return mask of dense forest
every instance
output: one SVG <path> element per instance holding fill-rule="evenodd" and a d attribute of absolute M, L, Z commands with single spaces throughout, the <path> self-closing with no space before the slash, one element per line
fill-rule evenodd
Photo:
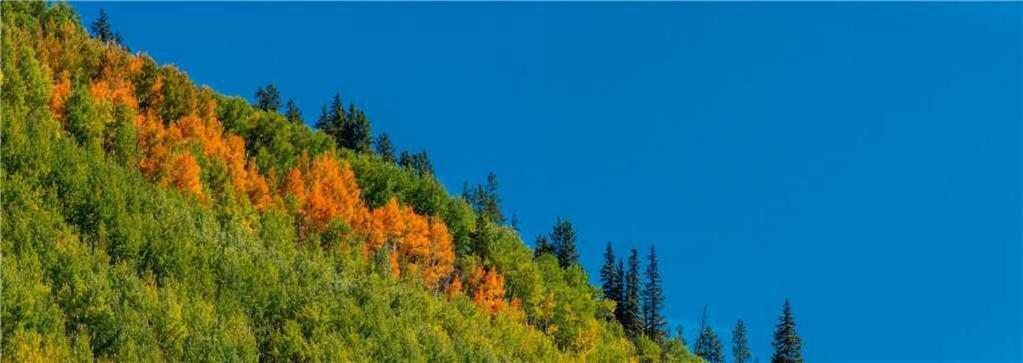
<path fill-rule="evenodd" d="M 375 134 L 367 114 L 338 95 L 308 124 L 293 100 L 285 103 L 274 84 L 258 88 L 254 103 L 194 84 L 182 71 L 127 48 L 104 13 L 87 30 L 69 5 L 38 2 L 2 2 L 2 313 L 2 358 L 11 361 L 604 361 L 724 362 L 723 347 L 708 323 L 701 326 L 691 352 L 680 331 L 668 332 L 656 250 L 650 249 L 643 269 L 637 250 L 622 261 L 608 244 L 599 287 L 592 285 L 579 262 L 575 233 L 569 220 L 559 220 L 529 248 L 502 211 L 496 175 L 453 196 L 437 181 L 427 151 L 398 151 L 386 133 Z M 773 362 L 801 362 L 800 342 L 787 301 L 775 335 Z M 733 332 L 733 357 L 738 363 L 752 361 L 741 320 Z"/>

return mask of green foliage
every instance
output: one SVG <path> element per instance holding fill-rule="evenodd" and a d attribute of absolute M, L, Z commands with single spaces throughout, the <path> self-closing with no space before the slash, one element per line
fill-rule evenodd
<path fill-rule="evenodd" d="M 490 316 L 463 293 L 450 298 L 406 274 L 396 279 L 379 259 L 362 254 L 362 241 L 345 232 L 349 228 L 338 221 L 321 233 L 305 235 L 296 229 L 296 212 L 285 202 L 259 211 L 243 198 L 228 195 L 207 201 L 150 182 L 140 174 L 138 136 L 132 107 L 93 99 L 86 86 L 97 79 L 104 51 L 124 49 L 88 37 L 66 4 L 3 2 L 0 130 L 3 136 L 0 252 L 3 256 L 2 359 L 14 361 L 550 361 L 626 362 L 638 353 L 619 324 L 605 319 L 615 307 L 604 303 L 579 264 L 562 264 L 553 254 L 534 257 L 513 229 L 496 223 L 476 223 L 478 215 L 463 198 L 452 196 L 436 181 L 426 152 L 408 157 L 406 168 L 368 151 L 369 121 L 354 105 L 343 111 L 339 102 L 325 115 L 353 122 L 345 134 L 342 122 L 312 131 L 289 115 L 257 109 L 241 98 L 224 96 L 194 85 L 182 72 L 139 55 L 140 68 L 130 78 L 140 109 L 150 110 L 168 123 L 197 111 L 214 113 L 226 131 L 244 138 L 246 155 L 273 181 L 304 159 L 346 147 L 339 155 L 353 167 L 365 204 L 376 208 L 394 197 L 419 213 L 441 218 L 454 238 L 462 277 L 475 264 L 493 268 L 505 276 L 505 297 L 514 305 Z M 229 181 L 223 163 L 211 162 L 198 153 L 203 190 L 224 190 Z M 61 71 L 68 71 L 73 83 L 61 122 L 50 110 L 52 87 Z M 39 57 L 43 36 L 58 35 L 58 45 L 70 50 L 65 63 L 47 64 Z"/>

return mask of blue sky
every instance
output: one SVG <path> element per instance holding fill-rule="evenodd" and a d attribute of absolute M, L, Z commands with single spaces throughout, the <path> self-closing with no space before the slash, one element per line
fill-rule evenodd
<path fill-rule="evenodd" d="M 463 181 L 481 182 L 489 170 L 498 174 L 507 213 L 517 215 L 526 241 L 547 230 L 558 216 L 569 217 L 577 228 L 584 265 L 595 276 L 605 244 L 611 240 L 619 253 L 656 244 L 661 260 L 670 319 L 693 328 L 705 304 L 710 306 L 711 320 L 725 340 L 736 319 L 745 319 L 756 356 L 769 360 L 771 332 L 785 297 L 791 299 L 809 362 L 1021 361 L 1021 159 L 1023 4 L 804 4 L 612 3 L 532 4 L 486 3 L 347 4 L 329 3 L 75 3 L 87 22 L 104 7 L 129 46 L 181 67 L 196 80 L 222 92 L 251 98 L 256 87 L 271 81 L 300 105 L 309 123 L 336 91 L 366 110 L 377 131 L 387 131 L 400 148 L 429 150 L 440 178 L 452 193 L 460 192 Z"/>

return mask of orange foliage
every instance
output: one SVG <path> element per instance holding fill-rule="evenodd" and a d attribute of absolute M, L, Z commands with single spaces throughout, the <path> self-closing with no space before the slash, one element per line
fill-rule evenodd
<path fill-rule="evenodd" d="M 69 73 L 67 71 L 63 71 L 58 77 L 54 86 L 49 104 L 52 112 L 59 120 L 64 118 L 65 105 L 72 91 L 70 77 Z"/>
<path fill-rule="evenodd" d="M 303 214 L 312 231 L 323 231 L 333 218 L 339 218 L 348 225 L 354 227 L 361 225 L 367 213 L 360 199 L 360 191 L 356 183 L 354 174 L 348 165 L 340 163 L 334 156 L 320 155 L 314 159 L 307 172 L 304 179 L 306 199 L 302 209 Z"/>
<path fill-rule="evenodd" d="M 136 110 L 138 106 L 133 84 L 131 80 L 133 67 L 133 57 L 119 48 L 106 46 L 100 64 L 99 76 L 91 82 L 89 88 L 91 96 L 95 99 L 111 102 L 115 104 L 127 105 Z"/>
<path fill-rule="evenodd" d="M 462 280 L 458 275 L 452 277 L 452 279 L 449 283 L 445 292 L 448 298 L 452 298 L 457 295 L 461 293 L 463 289 Z"/>
<path fill-rule="evenodd" d="M 54 87 L 49 106 L 60 119 L 72 89 L 70 70 L 81 68 L 85 60 L 99 67 L 87 82 L 90 96 L 97 101 L 129 106 L 134 112 L 140 156 L 138 166 L 142 174 L 153 183 L 177 188 L 205 200 L 201 176 L 203 167 L 222 163 L 234 193 L 244 197 L 258 209 L 263 210 L 290 194 L 296 203 L 300 236 L 324 231 L 334 219 L 339 220 L 350 226 L 354 237 L 365 241 L 364 252 L 368 254 L 387 247 L 392 271 L 396 276 L 407 272 L 422 276 L 426 285 L 435 289 L 447 280 L 446 292 L 451 295 L 462 293 L 463 278 L 452 276 L 455 258 L 452 238 L 445 224 L 437 218 L 421 215 L 394 199 L 374 210 L 369 210 L 361 201 L 361 192 L 352 169 L 333 154 L 319 155 L 311 160 L 303 155 L 292 170 L 286 171 L 280 184 L 262 174 L 254 160 L 246 157 L 245 142 L 240 136 L 226 132 L 216 113 L 217 105 L 213 91 L 203 88 L 188 88 L 184 112 L 161 113 L 164 101 L 164 87 L 193 87 L 184 75 L 165 68 L 154 74 L 142 74 L 152 71 L 152 60 L 143 55 L 133 55 L 116 46 L 65 41 L 69 37 L 87 36 L 73 27 L 46 36 L 39 45 L 43 60 L 54 72 Z M 503 307 L 503 278 L 495 271 L 480 271 L 477 283 L 470 285 L 477 298 L 492 310 Z M 136 91 L 135 83 L 141 75 L 148 81 Z M 96 59 L 85 59 L 85 55 L 95 55 L 95 49 L 103 49 Z M 68 44 L 87 44 L 91 51 L 85 52 L 82 45 L 72 46 Z M 173 114 L 178 119 L 164 120 L 166 114 Z"/>
<path fill-rule="evenodd" d="M 480 307 L 494 315 L 505 307 L 504 294 L 505 296 L 504 277 L 494 269 L 485 269 L 477 266 L 477 270 L 473 272 L 473 285 L 472 287 L 475 292 L 473 296 L 473 301 Z"/>
<path fill-rule="evenodd" d="M 175 172 L 172 181 L 174 186 L 180 189 L 191 193 L 201 198 L 203 197 L 202 187 L 200 181 L 200 167 L 192 154 L 188 153 L 184 153 L 176 158 L 174 162 L 174 166 Z"/>
<path fill-rule="evenodd" d="M 454 255 L 452 238 L 443 222 L 417 214 L 410 208 L 400 206 L 393 197 L 387 204 L 371 212 L 368 219 L 361 229 L 365 233 L 367 252 L 374 251 L 390 243 L 408 260 L 408 268 L 420 270 L 427 286 L 435 287 L 453 271 Z"/>

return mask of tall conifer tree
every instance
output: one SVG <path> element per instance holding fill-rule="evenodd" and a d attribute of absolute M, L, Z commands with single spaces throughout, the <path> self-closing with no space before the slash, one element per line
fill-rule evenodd
<path fill-rule="evenodd" d="M 802 342 L 796 330 L 796 324 L 792 315 L 791 306 L 787 298 L 784 303 L 782 315 L 780 317 L 774 333 L 772 345 L 774 352 L 771 359 L 772 363 L 803 363 L 803 358 L 801 352 L 801 348 Z"/>
<path fill-rule="evenodd" d="M 274 84 L 268 84 L 267 86 L 258 88 L 255 95 L 256 99 L 256 107 L 264 111 L 270 111 L 277 112 L 281 105 L 280 96 L 280 92 Z"/>
<path fill-rule="evenodd" d="M 735 363 L 747 363 L 751 361 L 752 354 L 748 346 L 748 343 L 746 335 L 746 330 L 744 322 L 740 319 L 737 322 L 735 327 L 732 332 L 732 355 Z"/>
<path fill-rule="evenodd" d="M 641 288 L 640 284 L 638 252 L 632 248 L 629 258 L 625 278 L 625 290 L 622 313 L 621 322 L 626 331 L 629 335 L 634 337 L 639 335 L 643 332 L 640 295 Z"/>
<path fill-rule="evenodd" d="M 551 233 L 550 238 L 555 248 L 559 263 L 563 268 L 578 264 L 579 255 L 576 246 L 576 236 L 570 220 L 559 218 L 556 222 Z"/>
<path fill-rule="evenodd" d="M 622 283 L 618 278 L 618 273 L 616 263 L 617 262 L 611 242 L 608 242 L 604 255 L 604 262 L 601 268 L 600 274 L 602 282 L 602 287 L 605 298 L 616 302 L 616 310 L 623 308 L 621 303 Z"/>
<path fill-rule="evenodd" d="M 537 236 L 535 245 L 534 250 L 534 258 L 538 258 L 545 254 L 555 255 L 555 251 L 553 247 L 545 234 L 541 234 Z"/>
<path fill-rule="evenodd" d="M 300 110 L 296 104 L 293 99 L 289 99 L 286 105 L 286 111 L 285 116 L 288 121 L 294 124 L 305 124 Z"/>
<path fill-rule="evenodd" d="M 698 337 L 694 349 L 694 353 L 710 363 L 724 363 L 724 357 L 723 348 L 721 343 L 713 329 L 710 325 L 708 319 L 708 308 L 705 306 Z"/>
<path fill-rule="evenodd" d="M 389 163 L 395 163 L 396 161 L 395 151 L 392 143 L 387 133 L 381 133 L 376 140 L 376 153 L 385 161 Z"/>
<path fill-rule="evenodd" d="M 652 244 L 648 257 L 648 262 L 646 272 L 646 283 L 643 290 L 643 325 L 645 334 L 652 339 L 662 343 L 667 334 L 666 329 L 667 322 L 661 312 L 664 304 L 664 298 L 661 285 L 662 281 L 658 269 L 658 262 L 654 246 Z"/>

